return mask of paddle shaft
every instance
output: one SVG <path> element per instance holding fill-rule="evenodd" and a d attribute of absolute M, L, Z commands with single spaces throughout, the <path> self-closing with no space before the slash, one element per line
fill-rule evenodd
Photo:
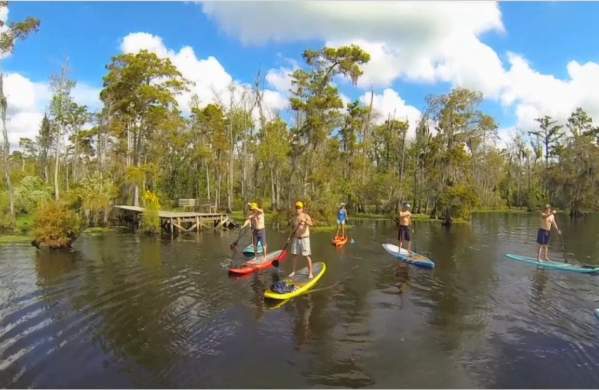
<path fill-rule="evenodd" d="M 237 238 L 230 246 L 231 249 L 235 248 L 237 245 L 242 236 L 245 234 L 245 228 L 241 228 L 239 234 Z"/>
<path fill-rule="evenodd" d="M 299 223 L 297 227 L 292 231 L 287 240 L 280 255 L 274 260 L 272 262 L 273 266 L 278 267 L 279 265 L 279 259 L 288 248 L 291 241 L 292 236 L 296 233 L 299 227 Z"/>
<path fill-rule="evenodd" d="M 561 247 L 563 254 L 563 258 L 564 256 L 565 263 L 569 263 L 566 252 L 564 240 L 562 235 L 561 232 L 558 232 L 558 234 L 560 238 Z"/>

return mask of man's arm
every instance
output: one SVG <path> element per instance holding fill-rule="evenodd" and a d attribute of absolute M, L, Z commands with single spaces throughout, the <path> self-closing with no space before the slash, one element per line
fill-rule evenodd
<path fill-rule="evenodd" d="M 558 234 L 562 234 L 561 233 L 560 229 L 559 229 L 555 218 L 552 219 L 552 224 L 555 228 L 557 230 Z"/>
<path fill-rule="evenodd" d="M 308 215 L 306 215 L 303 220 L 304 223 L 308 226 L 313 226 L 313 223 L 311 217 Z"/>
<path fill-rule="evenodd" d="M 241 229 L 243 229 L 250 224 L 250 220 L 251 219 L 247 218 L 244 223 L 241 227 Z"/>
<path fill-rule="evenodd" d="M 412 214 L 408 211 L 400 211 L 399 216 L 402 217 L 407 217 L 411 215 Z"/>

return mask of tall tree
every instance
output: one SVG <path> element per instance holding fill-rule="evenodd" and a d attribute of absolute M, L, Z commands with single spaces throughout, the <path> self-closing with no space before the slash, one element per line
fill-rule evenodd
<path fill-rule="evenodd" d="M 122 54 L 112 58 L 112 62 L 107 66 L 108 72 L 104 78 L 103 89 L 100 96 L 108 111 L 107 113 L 111 121 L 117 121 L 122 132 L 116 134 L 126 145 L 127 167 L 139 171 L 148 160 L 156 157 L 147 155 L 149 143 L 155 132 L 159 132 L 178 110 L 177 95 L 186 90 L 187 82 L 176 67 L 169 59 L 163 59 L 145 49 L 135 54 Z M 139 206 L 140 185 L 139 181 L 133 181 L 133 204 Z"/>
<path fill-rule="evenodd" d="M 38 154 L 40 172 L 42 172 L 42 175 L 45 182 L 48 183 L 49 179 L 49 174 L 48 170 L 49 158 L 48 154 L 51 146 L 54 142 L 52 138 L 52 131 L 50 121 L 48 118 L 47 114 L 44 114 L 36 141 L 37 142 L 39 155 Z"/>
<path fill-rule="evenodd" d="M 540 130 L 531 131 L 528 133 L 539 138 L 543 144 L 544 150 L 545 168 L 549 168 L 549 160 L 550 158 L 558 155 L 560 144 L 560 142 L 564 136 L 563 127 L 557 123 L 557 121 L 546 115 L 540 118 L 535 119 L 539 124 Z"/>
<path fill-rule="evenodd" d="M 0 20 L 0 58 L 4 58 L 13 52 L 17 40 L 26 38 L 30 33 L 38 30 L 40 23 L 38 19 L 30 17 L 20 22 L 7 24 L 7 20 Z M 14 198 L 14 192 L 10 176 L 10 163 L 9 159 L 10 153 L 10 146 L 6 124 L 6 119 L 8 104 L 4 91 L 4 75 L 0 71 L 0 125 L 2 129 L 3 141 L 3 148 L 2 153 L 4 173 L 9 195 L 10 218 L 14 221 L 15 217 Z M 0 10 L 7 10 L 3 13 L 8 17 L 8 1 L 0 1 Z"/>
<path fill-rule="evenodd" d="M 63 151 L 63 145 L 65 138 L 73 127 L 79 125 L 80 112 L 84 109 L 72 100 L 71 92 L 77 83 L 70 79 L 68 66 L 65 62 L 62 67 L 60 73 L 52 76 L 51 85 L 53 95 L 50 104 L 50 114 L 53 125 L 51 129 L 53 133 L 51 138 L 54 142 L 54 192 L 56 201 L 60 199 L 60 187 L 59 174 L 61 158 Z"/>
<path fill-rule="evenodd" d="M 323 154 L 327 146 L 326 138 L 337 128 L 342 124 L 342 113 L 343 103 L 337 88 L 332 83 L 333 78 L 337 76 L 343 76 L 351 79 L 354 84 L 363 73 L 361 66 L 369 61 L 370 55 L 357 46 L 353 45 L 336 48 L 324 48 L 318 51 L 306 50 L 303 56 L 310 70 L 298 69 L 291 74 L 293 88 L 290 100 L 291 107 L 297 114 L 296 126 L 293 130 L 295 138 L 294 147 L 293 172 L 301 172 L 299 184 L 302 188 L 302 195 L 311 197 L 317 194 L 316 185 L 329 185 L 329 180 L 319 172 L 314 172 L 317 166 L 323 167 Z M 318 177 L 326 181 L 314 180 Z"/>

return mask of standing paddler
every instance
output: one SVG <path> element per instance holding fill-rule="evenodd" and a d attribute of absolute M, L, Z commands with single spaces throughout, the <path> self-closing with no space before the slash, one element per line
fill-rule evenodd
<path fill-rule="evenodd" d="M 257 203 L 253 202 L 247 204 L 250 209 L 250 215 L 249 215 L 241 228 L 245 228 L 246 226 L 250 225 L 252 230 L 252 242 L 254 249 L 254 253 L 257 258 L 258 251 L 258 244 L 262 244 L 264 258 L 267 256 L 267 248 L 265 228 L 265 220 L 264 211 L 258 207 Z"/>
<path fill-rule="evenodd" d="M 399 213 L 399 218 L 395 220 L 398 225 L 398 234 L 399 246 L 400 250 L 403 248 L 405 243 L 407 243 L 408 256 L 412 256 L 412 244 L 410 231 L 411 225 L 411 220 L 410 203 L 403 203 L 402 208 Z"/>
<path fill-rule="evenodd" d="M 296 211 L 296 216 L 293 222 L 294 235 L 291 247 L 291 253 L 293 256 L 293 266 L 291 274 L 288 276 L 293 277 L 295 274 L 297 258 L 299 256 L 305 257 L 308 263 L 309 279 L 313 278 L 312 264 L 310 242 L 310 226 L 314 226 L 311 218 L 304 210 L 304 205 L 301 201 L 297 201 L 295 205 Z"/>
<path fill-rule="evenodd" d="M 556 211 L 551 209 L 551 205 L 547 204 L 544 209 L 541 213 L 540 223 L 540 227 L 537 233 L 537 242 L 539 246 L 537 256 L 537 261 L 549 261 L 548 254 L 548 247 L 550 239 L 550 233 L 552 226 L 555 227 L 556 231 L 561 235 L 561 232 L 558 227 L 556 222 L 555 215 Z M 544 256 L 541 255 L 544 251 Z"/>

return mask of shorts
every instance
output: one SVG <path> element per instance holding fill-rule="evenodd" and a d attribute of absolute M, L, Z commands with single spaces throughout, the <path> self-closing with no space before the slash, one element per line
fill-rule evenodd
<path fill-rule="evenodd" d="M 537 243 L 540 245 L 548 245 L 550 240 L 550 231 L 543 229 L 539 229 L 537 235 Z"/>
<path fill-rule="evenodd" d="M 265 229 L 261 229 L 259 230 L 254 230 L 253 233 L 253 241 L 256 246 L 258 246 L 260 242 L 264 248 L 266 245 L 266 238 Z"/>
<path fill-rule="evenodd" d="M 294 238 L 292 242 L 291 249 L 291 254 L 296 255 L 307 256 L 311 256 L 310 239 L 309 237 L 304 237 L 302 238 Z"/>
<path fill-rule="evenodd" d="M 404 241 L 408 242 L 411 241 L 411 236 L 409 226 L 401 225 L 400 224 L 398 235 L 398 240 L 400 241 Z"/>
<path fill-rule="evenodd" d="M 344 225 L 346 224 L 346 220 L 344 219 L 339 220 L 338 218 L 337 223 L 339 225 Z"/>

